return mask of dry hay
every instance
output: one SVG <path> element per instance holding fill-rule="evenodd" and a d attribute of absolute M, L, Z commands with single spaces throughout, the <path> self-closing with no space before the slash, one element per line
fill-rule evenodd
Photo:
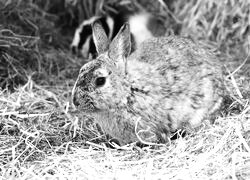
<path fill-rule="evenodd" d="M 47 178 L 72 179 L 78 178 L 83 179 L 123 179 L 127 178 L 134 179 L 228 179 L 234 178 L 245 179 L 249 178 L 250 174 L 249 165 L 250 167 L 250 125 L 249 121 L 250 115 L 250 107 L 247 101 L 241 112 L 221 115 L 212 126 L 205 123 L 197 132 L 178 139 L 165 146 L 151 146 L 140 149 L 133 144 L 125 147 L 119 147 L 119 149 L 110 149 L 100 142 L 106 141 L 99 132 L 93 127 L 87 126 L 80 120 L 77 117 L 68 107 L 68 93 L 70 93 L 70 88 L 63 87 L 55 89 L 41 87 L 30 80 L 26 85 L 16 90 L 16 92 L 1 97 L 0 101 L 2 102 L 1 110 L 1 148 L 0 155 L 1 163 L 0 174 L 2 178 L 43 179 Z"/>
<path fill-rule="evenodd" d="M 218 1 L 205 0 L 173 1 L 148 1 L 138 0 L 135 5 L 126 0 L 121 1 L 113 0 L 82 1 L 78 0 L 53 1 L 26 1 L 8 0 L 0 2 L 0 84 L 1 88 L 0 97 L 0 179 L 145 179 L 250 179 L 250 173 L 250 95 L 249 91 L 250 79 L 249 46 L 249 2 L 244 0 Z M 104 12 L 118 2 L 122 4 L 146 8 L 161 18 L 169 29 L 169 33 L 179 33 L 183 35 L 187 35 L 204 43 L 214 50 L 227 69 L 227 75 L 225 79 L 229 95 L 227 106 L 221 112 L 221 116 L 217 118 L 214 124 L 204 123 L 198 131 L 161 146 L 156 145 L 139 148 L 133 144 L 123 147 L 107 148 L 108 141 L 90 117 L 78 117 L 71 104 L 71 90 L 79 68 L 85 61 L 70 54 L 68 48 L 75 24 L 83 18 L 87 18 L 97 13 Z"/>

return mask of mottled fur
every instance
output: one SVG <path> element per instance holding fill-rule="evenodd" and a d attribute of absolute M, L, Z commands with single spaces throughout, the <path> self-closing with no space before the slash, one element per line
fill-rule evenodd
<path fill-rule="evenodd" d="M 189 39 L 174 36 L 154 38 L 144 41 L 137 50 L 129 56 L 130 46 L 129 25 L 125 24 L 121 29 L 110 45 L 104 31 L 100 28 L 100 24 L 97 22 L 93 24 L 93 34 L 96 46 L 99 50 L 97 59 L 84 65 L 81 69 L 80 73 L 73 90 L 73 102 L 80 111 L 91 114 L 101 126 L 104 131 L 120 141 L 121 145 L 138 140 L 138 135 L 141 140 L 148 142 L 159 142 L 163 143 L 167 141 L 170 133 L 179 129 L 185 128 L 190 130 L 200 125 L 205 118 L 211 118 L 221 106 L 223 94 L 223 82 L 221 66 L 214 54 L 213 54 L 206 49 L 197 45 Z M 105 83 L 97 86 L 97 78 L 105 79 Z"/>

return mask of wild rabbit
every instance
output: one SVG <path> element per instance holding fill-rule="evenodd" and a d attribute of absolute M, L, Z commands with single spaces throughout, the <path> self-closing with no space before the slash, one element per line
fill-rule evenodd
<path fill-rule="evenodd" d="M 139 140 L 145 143 L 164 143 L 168 141 L 170 133 L 179 129 L 192 129 L 200 125 L 205 118 L 211 118 L 221 106 L 223 98 L 223 75 L 221 67 L 216 58 L 213 54 L 204 48 L 200 47 L 188 39 L 174 36 L 154 38 L 145 41 L 141 45 L 135 52 L 130 55 L 131 46 L 129 24 L 125 23 L 111 43 L 106 35 L 104 30 L 98 21 L 92 24 L 94 41 L 98 54 L 96 59 L 86 64 L 81 68 L 80 73 L 73 89 L 73 102 L 80 112 L 86 113 L 94 117 L 97 122 L 105 132 L 118 140 L 121 145 Z"/>

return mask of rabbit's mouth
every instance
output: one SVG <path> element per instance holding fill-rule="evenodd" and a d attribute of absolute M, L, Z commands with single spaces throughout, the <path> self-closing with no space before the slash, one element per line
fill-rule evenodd
<path fill-rule="evenodd" d="M 74 102 L 74 104 L 79 111 L 82 111 L 86 113 L 95 113 L 100 111 L 100 109 L 96 107 L 95 103 L 94 102 L 84 101 L 80 101 L 78 102 Z"/>
<path fill-rule="evenodd" d="M 73 96 L 73 103 L 78 110 L 86 112 L 96 112 L 100 110 L 97 107 L 95 102 L 94 101 L 92 97 L 87 94 L 83 93 L 80 93 L 76 91 Z"/>

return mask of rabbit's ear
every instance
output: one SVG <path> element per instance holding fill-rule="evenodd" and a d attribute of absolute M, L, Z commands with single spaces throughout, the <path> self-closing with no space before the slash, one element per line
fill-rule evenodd
<path fill-rule="evenodd" d="M 120 60 L 124 58 L 124 57 L 128 57 L 130 53 L 131 49 L 130 31 L 129 24 L 127 23 L 125 23 L 120 29 L 118 33 L 113 40 L 110 45 L 109 50 L 109 56 L 114 60 Z"/>
<path fill-rule="evenodd" d="M 93 22 L 92 27 L 93 38 L 97 53 L 99 54 L 103 53 L 108 50 L 109 44 L 110 42 L 105 32 L 105 31 L 102 26 L 100 21 L 99 20 L 95 20 L 97 21 Z"/>

